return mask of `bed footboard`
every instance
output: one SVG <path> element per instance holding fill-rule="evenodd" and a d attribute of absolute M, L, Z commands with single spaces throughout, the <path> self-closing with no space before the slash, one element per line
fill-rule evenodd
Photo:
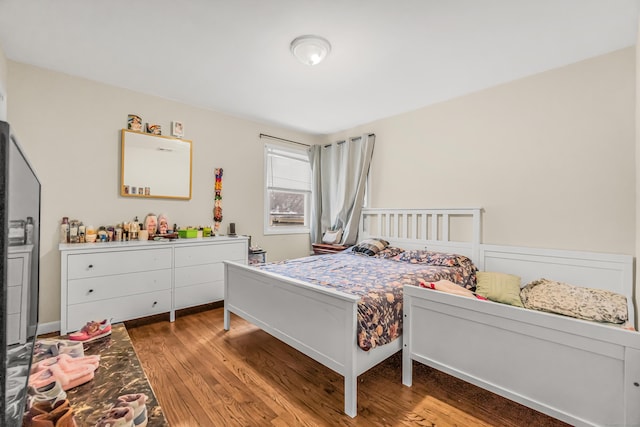
<path fill-rule="evenodd" d="M 358 297 L 274 274 L 232 262 L 225 262 L 225 282 L 224 327 L 227 331 L 230 327 L 230 312 L 234 313 L 254 324 L 270 334 L 345 377 L 345 413 L 354 418 L 357 413 L 357 378 L 360 368 L 358 364 L 358 348 L 356 344 L 357 312 Z"/>
<path fill-rule="evenodd" d="M 404 300 L 403 384 L 412 385 L 412 360 L 423 363 L 559 419 L 575 425 L 640 425 L 640 334 L 600 324 L 490 302 L 471 299 L 415 287 L 404 287 Z"/>

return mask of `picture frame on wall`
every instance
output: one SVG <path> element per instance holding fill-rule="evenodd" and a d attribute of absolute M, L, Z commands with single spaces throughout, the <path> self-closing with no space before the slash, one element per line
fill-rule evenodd
<path fill-rule="evenodd" d="M 133 114 L 129 114 L 128 117 L 128 129 L 139 132 L 142 131 L 142 120 L 140 116 Z"/>
<path fill-rule="evenodd" d="M 160 135 L 162 134 L 161 129 L 161 125 L 157 124 L 153 124 L 147 123 L 146 126 L 146 132 L 155 135 Z"/>
<path fill-rule="evenodd" d="M 173 122 L 172 123 L 172 130 L 171 134 L 175 137 L 182 138 L 184 134 L 183 123 L 181 122 L 175 121 Z"/>

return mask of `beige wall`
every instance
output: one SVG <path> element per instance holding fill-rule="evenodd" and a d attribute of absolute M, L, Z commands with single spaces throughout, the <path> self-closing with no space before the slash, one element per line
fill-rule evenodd
<path fill-rule="evenodd" d="M 40 323 L 59 321 L 60 315 L 60 256 L 58 250 L 58 227 L 62 216 L 80 219 L 86 224 L 97 226 L 132 220 L 137 215 L 141 220 L 149 212 L 168 214 L 170 221 L 182 226 L 212 224 L 214 167 L 224 168 L 223 193 L 223 222 L 221 230 L 227 231 L 228 222 L 235 222 L 239 233 L 253 235 L 253 241 L 267 250 L 269 261 L 307 255 L 310 248 L 308 235 L 263 236 L 263 141 L 258 137 L 261 132 L 306 143 L 316 142 L 313 137 L 146 95 L 105 85 L 26 65 L 9 61 L 9 119 L 42 182 L 42 222 Z M 185 126 L 185 139 L 193 140 L 193 196 L 191 201 L 175 201 L 148 199 L 119 198 L 120 134 L 130 113 L 138 114 L 146 121 L 161 124 L 166 135 L 172 120 L 181 120 Z"/>
<path fill-rule="evenodd" d="M 635 131 L 634 127 L 635 49 L 629 48 L 505 84 L 415 111 L 381 120 L 330 136 L 329 141 L 368 132 L 377 134 L 372 166 L 371 205 L 375 207 L 484 207 L 483 238 L 484 243 L 635 254 Z"/>

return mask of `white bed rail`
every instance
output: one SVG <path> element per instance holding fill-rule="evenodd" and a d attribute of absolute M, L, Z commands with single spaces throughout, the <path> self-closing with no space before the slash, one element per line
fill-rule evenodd
<path fill-rule="evenodd" d="M 359 240 L 375 237 L 382 238 L 397 246 L 407 249 L 427 249 L 437 251 L 452 251 L 468 256 L 476 263 L 480 258 L 481 224 L 481 216 L 482 208 L 475 208 L 419 209 L 402 209 L 368 208 L 363 209 L 360 223 L 359 234 Z"/>
<path fill-rule="evenodd" d="M 635 318 L 635 307 L 633 295 L 634 282 L 633 275 L 633 257 L 629 255 L 550 249 L 509 246 L 489 245 L 481 244 L 480 249 L 480 258 L 476 265 L 482 271 L 492 271 L 520 275 L 522 286 L 534 280 L 542 278 L 564 282 L 578 286 L 608 290 L 623 295 L 627 298 L 629 322 L 636 327 Z"/>

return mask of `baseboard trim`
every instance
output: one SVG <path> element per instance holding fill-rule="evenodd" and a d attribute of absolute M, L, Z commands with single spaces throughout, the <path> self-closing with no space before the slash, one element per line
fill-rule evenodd
<path fill-rule="evenodd" d="M 56 322 L 43 323 L 39 323 L 38 326 L 37 331 L 37 335 L 47 334 L 60 331 L 60 321 L 54 321 Z"/>

